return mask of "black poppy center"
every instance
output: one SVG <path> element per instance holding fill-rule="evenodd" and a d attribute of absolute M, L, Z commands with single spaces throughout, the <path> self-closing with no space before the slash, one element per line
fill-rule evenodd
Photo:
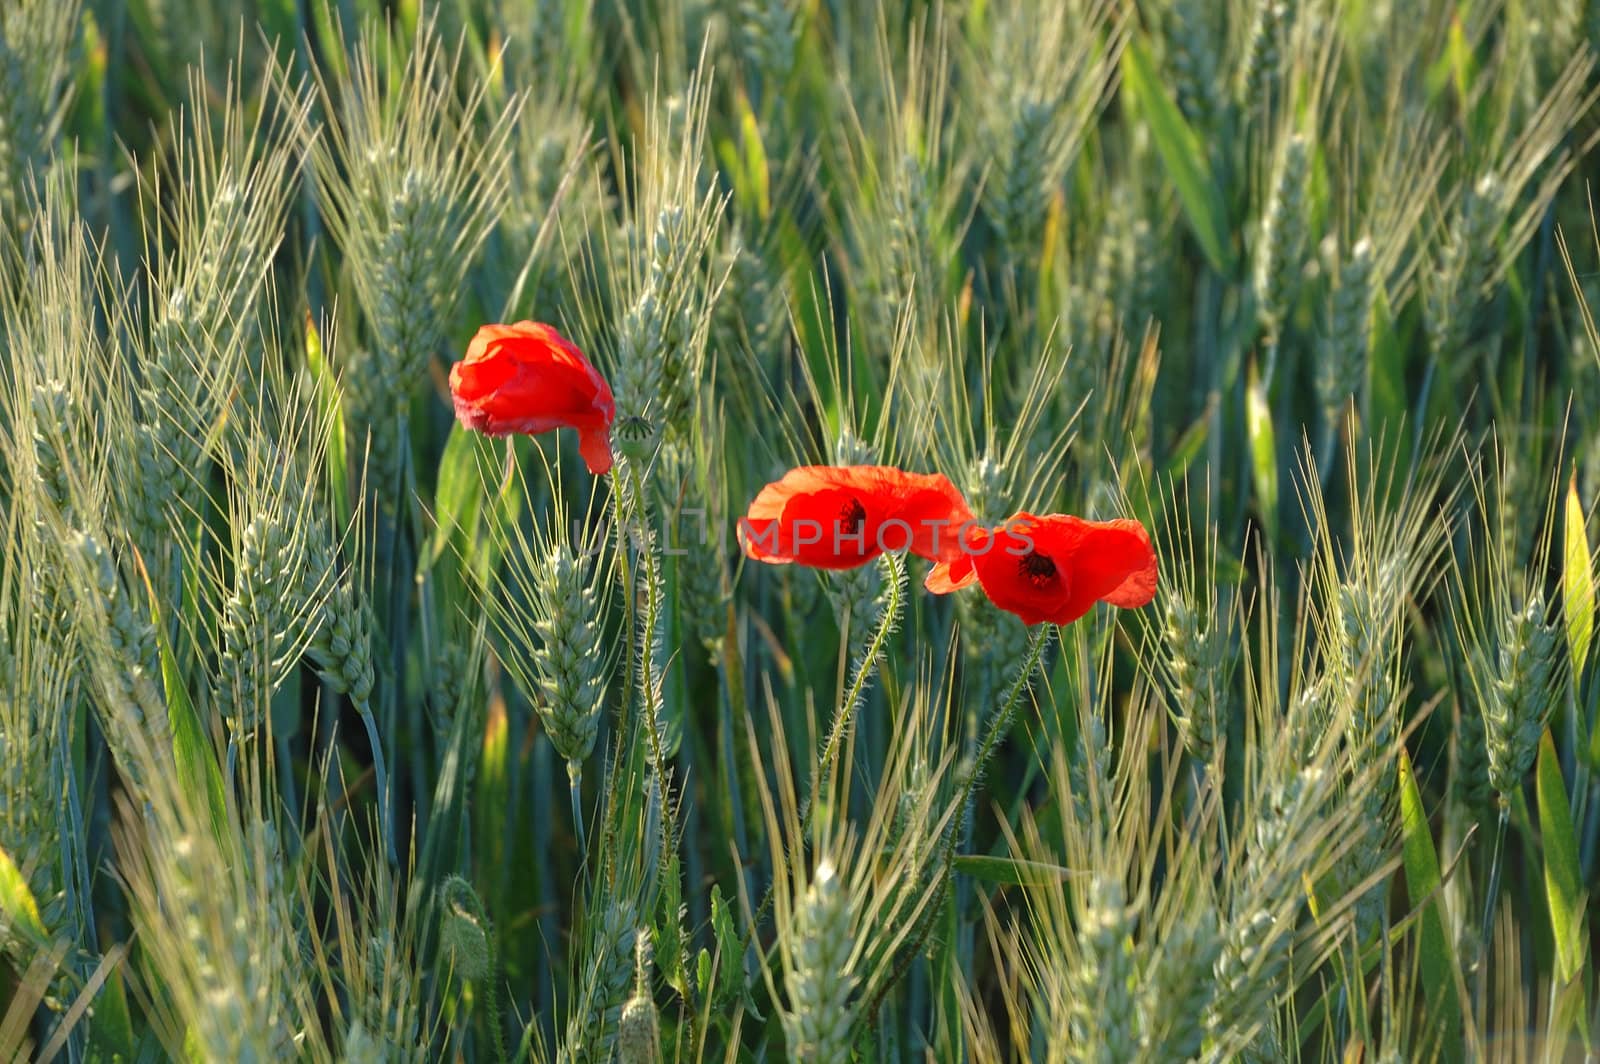
<path fill-rule="evenodd" d="M 1022 576 L 1033 586 L 1041 589 L 1048 586 L 1058 578 L 1058 569 L 1054 561 L 1049 557 L 1035 552 L 1024 556 L 1019 563 L 1019 569 Z"/>
<path fill-rule="evenodd" d="M 844 530 L 849 536 L 859 536 L 863 533 L 866 522 L 866 510 L 863 504 L 857 499 L 851 498 L 847 504 L 841 509 L 840 520 Z"/>

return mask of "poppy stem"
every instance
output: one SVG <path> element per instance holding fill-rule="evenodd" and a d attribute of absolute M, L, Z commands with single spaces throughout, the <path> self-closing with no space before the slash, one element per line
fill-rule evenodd
<path fill-rule="evenodd" d="M 1009 688 L 1006 700 L 990 719 L 970 773 L 962 790 L 962 805 L 970 801 L 990 759 L 1009 730 L 1014 719 L 1016 709 L 1055 631 L 1055 625 L 1045 625 L 1031 640 L 1028 654 Z"/>
<path fill-rule="evenodd" d="M 663 693 L 658 677 L 662 667 L 655 659 L 656 642 L 665 605 L 659 550 L 651 531 L 643 477 L 633 459 L 625 459 L 617 468 L 625 469 L 624 497 L 637 541 L 636 564 L 628 573 L 635 582 L 633 598 L 642 590 L 644 599 L 642 622 L 631 625 L 637 644 L 639 695 L 645 733 L 647 764 L 660 808 L 659 843 L 663 851 L 672 850 L 676 854 L 680 838 L 677 806 L 671 796 L 671 766 L 660 729 Z M 695 1005 L 692 992 L 684 994 L 686 1031 L 689 1044 L 695 1043 Z M 677 927 L 678 963 L 682 972 L 692 970 L 686 946 L 688 939 L 681 926 Z M 663 861 L 660 870 L 681 877 L 677 861 Z M 573 790 L 574 810 L 576 816 L 578 793 Z"/>
<path fill-rule="evenodd" d="M 833 775 L 843 737 L 864 692 L 867 679 L 898 619 L 905 597 L 905 571 L 903 559 L 887 553 L 884 557 L 890 576 L 890 595 L 877 628 L 842 700 L 819 758 L 819 772 L 813 792 L 804 799 L 799 818 L 801 848 L 810 836 L 819 793 L 826 799 L 833 786 Z M 774 890 L 770 881 L 755 911 L 745 942 L 747 947 L 754 942 L 754 930 L 771 906 Z"/>
<path fill-rule="evenodd" d="M 1005 701 L 991 719 L 973 767 L 956 798 L 957 821 L 972 799 L 987 762 L 1010 727 L 1017 707 L 1055 631 L 1055 625 L 1045 625 L 1033 638 L 1022 666 L 1012 681 Z M 879 988 L 864 1015 L 874 1018 L 889 992 L 905 974 L 913 960 L 921 953 L 923 945 L 936 920 L 928 919 L 921 922 L 911 943 L 900 952 L 892 972 Z M 953 863 L 962 833 L 952 828 L 947 834 L 936 893 L 923 911 L 936 912 L 942 907 L 953 877 Z"/>
<path fill-rule="evenodd" d="M 857 664 L 849 686 L 834 718 L 820 756 L 818 789 L 825 797 L 831 791 L 837 766 L 840 746 L 863 701 L 867 683 L 881 657 L 889 637 L 898 625 L 904 607 L 906 576 L 903 559 L 894 554 L 884 554 L 883 558 L 887 569 L 889 597 L 878 625 Z M 802 818 L 802 824 L 809 828 L 811 816 L 809 806 Z M 815 804 L 815 793 L 811 805 Z"/>

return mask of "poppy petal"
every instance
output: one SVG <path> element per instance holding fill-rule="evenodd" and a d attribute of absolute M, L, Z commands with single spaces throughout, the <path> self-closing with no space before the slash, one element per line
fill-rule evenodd
<path fill-rule="evenodd" d="M 610 445 L 610 433 L 603 428 L 580 431 L 579 440 L 579 449 L 590 473 L 597 476 L 606 474 L 612 468 L 614 460 Z"/>
<path fill-rule="evenodd" d="M 1158 586 L 1158 569 L 1157 560 L 1147 532 L 1136 520 L 1108 521 L 1108 533 L 1095 537 L 1093 553 L 1096 565 L 1110 578 L 1120 576 L 1119 582 L 1109 590 L 1099 595 L 1100 600 L 1121 608 L 1139 608 L 1153 600 Z"/>
<path fill-rule="evenodd" d="M 608 435 L 614 416 L 614 400 L 608 384 L 580 350 L 551 326 L 523 320 L 510 325 L 492 324 L 482 326 L 470 341 L 465 357 L 451 368 L 449 380 L 456 417 L 466 428 L 496 437 L 511 433 L 536 434 L 564 426 L 580 432 L 580 450 L 590 471 L 599 475 L 612 466 Z"/>
<path fill-rule="evenodd" d="M 792 469 L 757 493 L 740 524 L 739 537 L 747 557 L 770 562 L 793 562 L 828 569 L 854 568 L 887 551 L 905 550 L 932 561 L 953 561 L 960 556 L 960 530 L 971 522 L 970 510 L 952 483 L 941 474 L 914 474 L 889 466 L 803 466 Z"/>
<path fill-rule="evenodd" d="M 1098 600 L 1120 607 L 1142 606 L 1153 598 L 1158 579 L 1156 557 L 1145 529 L 1138 522 L 1126 519 L 1098 522 L 1059 513 L 1042 517 L 1020 512 L 994 532 L 985 552 L 974 554 L 974 567 L 985 592 L 995 605 L 1019 616 L 1025 623 L 1071 623 L 1086 614 Z"/>
<path fill-rule="evenodd" d="M 952 562 L 942 562 L 935 564 L 928 574 L 924 582 L 924 588 L 934 594 L 947 594 L 971 585 L 978 580 L 970 555 L 963 554 Z"/>
<path fill-rule="evenodd" d="M 746 518 L 739 519 L 735 532 L 746 557 L 771 564 L 792 564 L 795 559 L 776 550 L 778 520 L 774 518 Z"/>

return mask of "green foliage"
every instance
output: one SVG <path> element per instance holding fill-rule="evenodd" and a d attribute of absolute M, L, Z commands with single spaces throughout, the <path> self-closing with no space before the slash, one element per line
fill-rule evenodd
<path fill-rule="evenodd" d="M 1598 20 L 1561 1 L 935 0 L 917 4 L 566 0 L 12 0 L 0 6 L 0 1058 L 375 1061 L 1536 1059 L 1593 1051 L 1600 812 L 1594 557 L 1587 526 L 1600 484 L 1600 256 L 1589 199 Z M 914 557 L 829 573 L 744 559 L 733 526 L 751 497 L 792 466 L 876 462 L 948 474 L 986 522 L 1023 510 L 1142 519 L 1161 558 L 1156 601 L 1032 632 L 975 589 L 931 597 Z M 493 441 L 453 423 L 447 372 L 482 323 L 545 320 L 588 353 L 615 389 L 614 472 L 590 478 L 568 432 Z"/>

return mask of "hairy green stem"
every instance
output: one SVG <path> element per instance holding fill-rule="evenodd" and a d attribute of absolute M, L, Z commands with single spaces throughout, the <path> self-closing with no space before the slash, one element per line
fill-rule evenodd
<path fill-rule="evenodd" d="M 1028 654 L 1010 687 L 1006 700 L 991 718 L 970 773 L 952 808 L 963 811 L 972 799 L 984 769 L 1010 728 L 1019 705 L 1054 631 L 1054 625 L 1042 627 L 1030 642 Z M 926 909 L 913 939 L 897 960 L 894 968 L 875 994 L 865 1015 L 875 1018 L 887 994 L 899 981 L 919 954 L 934 923 L 933 915 L 941 908 L 953 878 L 953 865 L 961 833 L 953 829 L 948 832 L 936 893 Z"/>
<path fill-rule="evenodd" d="M 963 808 L 971 799 L 989 761 L 1010 729 L 1023 694 L 1030 685 L 1031 678 L 1055 630 L 1053 626 L 1044 626 L 1030 642 L 1029 651 L 1008 692 L 1006 700 L 991 719 L 978 749 L 972 769 L 961 791 L 960 804 Z M 953 851 L 954 841 L 946 846 Z"/>
<path fill-rule="evenodd" d="M 659 695 L 654 670 L 653 641 L 663 606 L 661 601 L 662 579 L 657 558 L 648 537 L 648 512 L 645 502 L 643 481 L 634 462 L 625 461 L 628 490 L 624 493 L 632 521 L 621 521 L 619 525 L 635 524 L 639 536 L 637 577 L 644 582 L 645 597 L 643 625 L 633 623 L 631 635 L 638 640 L 639 679 L 641 703 L 652 768 L 660 795 L 661 862 L 664 868 L 670 864 L 668 855 L 677 845 L 680 838 L 676 813 L 668 782 L 665 749 L 661 738 L 657 711 Z M 686 947 L 687 937 L 676 933 L 679 971 L 694 971 Z M 695 1003 L 686 996 L 684 1013 L 689 1044 L 695 1043 Z M 636 596 L 630 594 L 630 605 Z"/>
<path fill-rule="evenodd" d="M 884 555 L 891 570 L 889 584 L 890 598 L 863 656 L 857 664 L 853 677 L 837 710 L 819 758 L 819 792 L 826 795 L 831 789 L 836 772 L 840 746 L 863 701 L 868 680 L 875 669 L 891 634 L 898 625 L 904 606 L 904 561 L 898 555 Z M 809 829 L 810 813 L 809 808 L 802 819 L 803 825 Z"/>

